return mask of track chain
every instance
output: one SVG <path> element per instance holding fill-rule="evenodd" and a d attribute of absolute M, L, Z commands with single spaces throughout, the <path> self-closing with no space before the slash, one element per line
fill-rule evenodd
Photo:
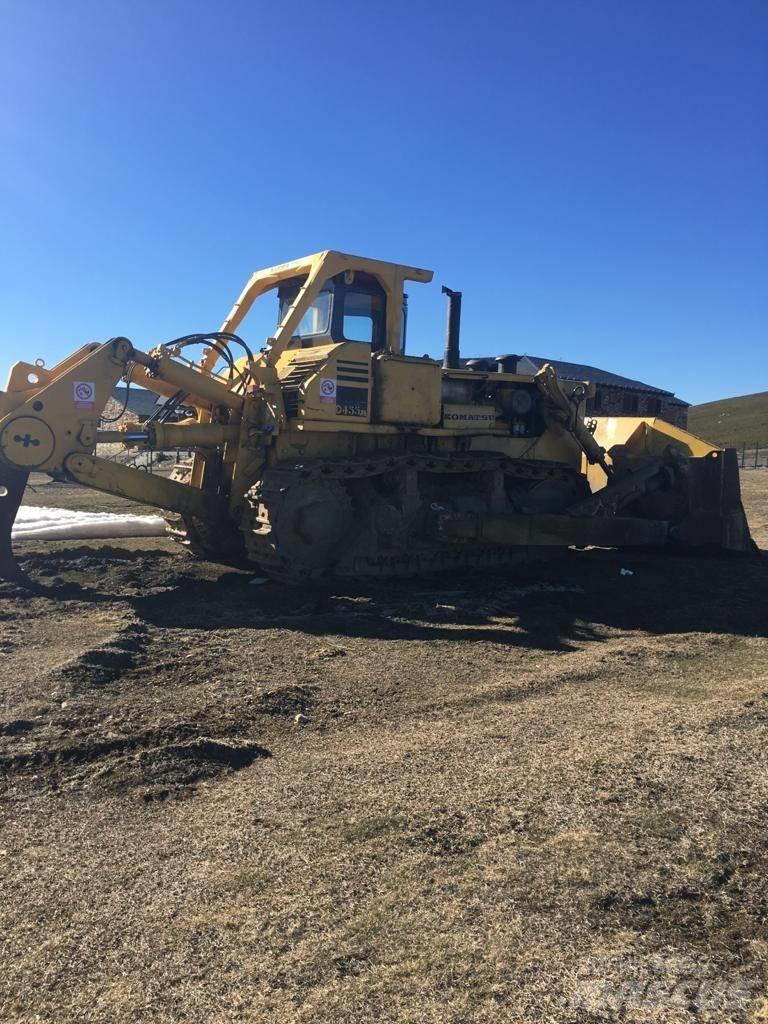
<path fill-rule="evenodd" d="M 384 454 L 362 459 L 340 460 L 325 460 L 311 465 L 279 466 L 269 472 L 291 473 L 296 480 L 324 479 L 352 479 L 377 476 L 403 469 L 410 468 L 421 472 L 448 473 L 465 473 L 501 470 L 506 474 L 524 480 L 555 479 L 569 480 L 573 478 L 575 471 L 569 467 L 538 460 L 518 460 L 506 456 L 488 453 L 481 455 L 463 454 L 459 456 L 447 456 L 408 453 L 400 455 Z"/>
<path fill-rule="evenodd" d="M 579 472 L 567 466 L 534 460 L 522 461 L 493 453 L 452 455 L 448 456 L 407 453 L 396 455 L 388 453 L 349 460 L 323 460 L 312 464 L 278 465 L 268 470 L 247 496 L 250 513 L 244 513 L 242 528 L 248 557 L 272 578 L 293 583 L 323 575 L 324 571 L 296 564 L 284 553 L 277 550 L 269 523 L 259 516 L 259 506 L 265 493 L 285 492 L 289 488 L 317 480 L 351 480 L 364 479 L 409 469 L 424 473 L 459 474 L 500 471 L 521 481 L 572 480 Z M 519 553 L 490 547 L 452 548 L 445 547 L 414 557 L 414 565 L 418 561 L 417 571 L 426 572 L 475 566 L 492 567 L 521 559 Z M 414 572 L 402 566 L 389 566 L 385 560 L 370 559 L 361 574 L 379 576 L 397 576 Z"/>

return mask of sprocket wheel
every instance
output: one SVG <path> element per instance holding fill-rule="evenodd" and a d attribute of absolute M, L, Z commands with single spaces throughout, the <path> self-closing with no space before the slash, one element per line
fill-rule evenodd
<path fill-rule="evenodd" d="M 251 521 L 246 531 L 246 546 L 252 559 L 271 577 L 293 582 L 317 578 L 331 573 L 354 525 L 352 500 L 342 484 L 332 480 L 317 480 L 286 487 L 271 486 L 267 477 L 260 485 L 258 496 L 251 496 L 252 503 L 261 509 L 260 519 Z"/>

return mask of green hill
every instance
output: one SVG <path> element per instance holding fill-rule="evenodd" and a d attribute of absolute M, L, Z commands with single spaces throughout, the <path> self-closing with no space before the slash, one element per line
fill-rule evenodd
<path fill-rule="evenodd" d="M 758 441 L 761 447 L 768 447 L 768 392 L 754 394 L 712 402 L 690 407 L 687 428 L 695 434 L 713 443 L 723 445 L 729 444 L 734 445 L 746 444 L 751 447 Z"/>

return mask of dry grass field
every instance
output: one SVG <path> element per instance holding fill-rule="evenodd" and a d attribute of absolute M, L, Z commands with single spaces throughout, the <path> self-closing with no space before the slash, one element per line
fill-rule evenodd
<path fill-rule="evenodd" d="M 768 442 L 768 391 L 692 406 L 689 411 L 688 428 L 697 435 L 711 440 L 715 443 L 723 445 L 745 444 L 752 447 L 759 443 L 764 447 Z"/>
<path fill-rule="evenodd" d="M 193 560 L 164 540 L 26 545 L 20 553 L 35 588 L 0 584 L 0 1020 L 7 1022 L 416 1024 L 767 1021 L 768 938 L 768 553 L 729 558 L 578 552 L 502 573 L 298 590 L 250 583 L 251 575 Z M 755 536 L 768 549 L 768 471 L 744 473 L 745 500 Z M 119 501 L 53 483 L 29 494 L 29 502 L 114 508 Z"/>

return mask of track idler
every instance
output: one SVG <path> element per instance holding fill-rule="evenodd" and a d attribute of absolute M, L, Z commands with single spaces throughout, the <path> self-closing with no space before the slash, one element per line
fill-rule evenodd
<path fill-rule="evenodd" d="M 25 578 L 14 556 L 12 546 L 12 530 L 23 496 L 30 475 L 26 472 L 9 468 L 0 464 L 0 579 L 19 580 Z"/>

